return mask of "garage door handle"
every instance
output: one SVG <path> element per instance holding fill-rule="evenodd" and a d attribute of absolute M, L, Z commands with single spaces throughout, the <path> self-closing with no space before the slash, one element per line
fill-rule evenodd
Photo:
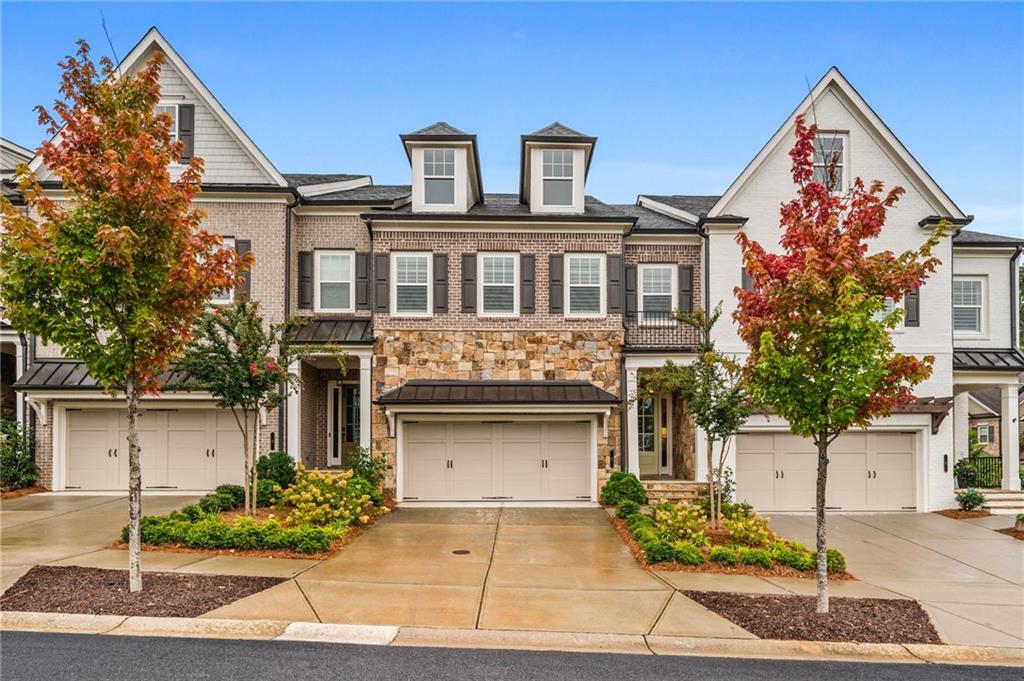
<path fill-rule="evenodd" d="M 113 451 L 113 454 L 116 459 L 118 456 L 118 450 L 116 447 Z"/>
<path fill-rule="evenodd" d="M 209 458 L 210 454 L 210 450 L 208 447 L 205 451 L 205 457 Z"/>
<path fill-rule="evenodd" d="M 780 471 L 780 476 L 783 480 L 784 478 L 784 470 L 782 471 Z"/>
<path fill-rule="evenodd" d="M 215 458 L 216 456 L 216 450 L 215 448 L 211 450 L 211 457 Z"/>

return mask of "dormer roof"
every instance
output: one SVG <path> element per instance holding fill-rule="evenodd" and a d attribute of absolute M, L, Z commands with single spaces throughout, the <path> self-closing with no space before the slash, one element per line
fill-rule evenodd
<path fill-rule="evenodd" d="M 527 199 L 526 186 L 527 178 L 527 144 L 532 143 L 550 143 L 583 145 L 587 147 L 585 156 L 584 183 L 588 175 L 594 149 L 598 138 L 586 135 L 557 121 L 556 121 L 532 133 L 521 136 L 521 155 L 519 200 L 525 203 Z"/>
<path fill-rule="evenodd" d="M 408 158 L 411 164 L 412 156 L 409 143 L 463 142 L 471 144 L 475 183 L 478 195 L 482 202 L 484 196 L 480 158 L 476 135 L 466 133 L 444 121 L 439 121 L 433 124 L 413 132 L 400 135 Z"/>

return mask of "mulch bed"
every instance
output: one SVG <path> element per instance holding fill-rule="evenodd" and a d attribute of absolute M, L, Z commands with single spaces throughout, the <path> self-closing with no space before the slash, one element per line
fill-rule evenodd
<path fill-rule="evenodd" d="M 978 510 L 966 511 L 958 509 L 944 509 L 933 512 L 937 514 L 948 518 L 957 519 L 968 519 L 991 516 L 991 512 L 984 510 Z"/>
<path fill-rule="evenodd" d="M 153 572 L 143 573 L 143 591 L 136 594 L 129 593 L 128 571 L 68 566 L 36 566 L 24 575 L 0 597 L 0 610 L 135 616 L 180 617 L 196 617 L 287 580 L 282 578 Z"/>
<path fill-rule="evenodd" d="M 42 492 L 48 491 L 47 488 L 36 485 L 12 490 L 8 490 L 0 492 L 0 500 L 4 500 L 16 498 Z"/>
<path fill-rule="evenodd" d="M 927 614 L 916 601 L 897 599 L 848 598 L 830 598 L 830 613 L 822 615 L 816 613 L 816 597 L 810 596 L 754 595 L 718 592 L 684 591 L 685 595 L 757 636 L 767 639 L 870 643 L 911 643 L 942 644 Z"/>
<path fill-rule="evenodd" d="M 1024 541 L 1024 531 L 1015 529 L 1014 527 L 1009 527 L 1011 528 L 998 529 L 997 532 L 1010 536 L 1018 540 Z"/>
<path fill-rule="evenodd" d="M 715 562 L 707 561 L 701 565 L 689 565 L 677 562 L 647 563 L 646 555 L 622 520 L 616 517 L 611 517 L 614 527 L 638 563 L 648 570 L 757 576 L 764 577 L 792 577 L 808 579 L 814 579 L 816 575 L 815 571 L 801 571 L 787 566 L 773 565 L 771 569 L 750 565 L 725 566 Z M 847 572 L 841 573 L 829 573 L 829 580 L 853 580 L 857 578 Z M 717 543 L 712 539 L 712 544 Z"/>

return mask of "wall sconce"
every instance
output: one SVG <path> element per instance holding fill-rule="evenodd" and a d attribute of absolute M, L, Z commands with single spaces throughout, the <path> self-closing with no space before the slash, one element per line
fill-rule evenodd
<path fill-rule="evenodd" d="M 663 439 L 667 439 L 668 434 L 668 430 L 667 426 L 663 425 L 660 429 L 660 437 Z"/>

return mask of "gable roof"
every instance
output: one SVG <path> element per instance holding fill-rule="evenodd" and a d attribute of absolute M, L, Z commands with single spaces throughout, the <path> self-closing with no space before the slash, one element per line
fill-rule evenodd
<path fill-rule="evenodd" d="M 414 132 L 400 135 L 409 161 L 412 162 L 412 153 L 408 142 L 425 142 L 444 141 L 467 142 L 471 145 L 474 180 L 474 184 L 480 201 L 484 200 L 484 192 L 482 180 L 482 169 L 476 135 L 466 133 L 443 121 L 440 121 Z"/>
<path fill-rule="evenodd" d="M 537 143 L 559 143 L 587 145 L 585 150 L 584 183 L 588 176 L 596 145 L 597 137 L 585 135 L 556 121 L 530 134 L 521 135 L 520 156 L 520 177 L 519 200 L 525 203 L 528 192 L 527 179 L 528 166 L 527 161 L 527 144 L 532 142 Z"/>
<path fill-rule="evenodd" d="M 832 90 L 841 94 L 855 113 L 860 114 L 866 131 L 872 134 L 878 144 L 903 164 L 907 176 L 943 216 L 961 220 L 968 217 L 942 189 L 849 82 L 836 66 L 832 66 L 817 83 L 753 159 L 748 164 L 715 204 L 708 212 L 709 217 L 720 216 L 730 202 L 770 155 L 793 132 L 796 116 L 810 112 L 813 103 L 827 91 Z"/>
<path fill-rule="evenodd" d="M 127 72 L 139 65 L 153 47 L 163 52 L 166 58 L 165 63 L 173 67 L 209 108 L 213 115 L 228 133 L 235 138 L 241 147 L 259 168 L 264 172 L 271 183 L 284 188 L 289 185 L 282 175 L 238 124 L 164 37 L 156 27 L 152 27 L 117 66 L 117 71 Z M 37 155 L 30 164 L 30 169 L 38 174 L 42 166 L 42 159 Z M 61 135 L 59 131 L 52 141 L 57 142 Z"/>
<path fill-rule="evenodd" d="M 405 137 L 424 136 L 431 136 L 435 135 L 444 136 L 469 136 L 468 134 L 443 121 L 440 121 L 416 131 L 406 134 Z"/>
<path fill-rule="evenodd" d="M 286 180 L 289 187 L 298 187 L 330 183 L 339 182 L 345 182 L 370 177 L 370 174 L 343 174 L 339 173 L 333 174 L 305 173 L 283 173 L 282 175 Z"/>
<path fill-rule="evenodd" d="M 0 137 L 0 172 L 4 175 L 12 174 L 17 165 L 30 162 L 34 154 L 34 152 L 5 138 Z"/>
<path fill-rule="evenodd" d="M 679 216 L 683 219 L 695 223 L 705 216 L 718 200 L 720 196 L 702 195 L 652 195 L 640 194 L 637 201 L 639 205 L 657 210 L 663 208 L 657 212 L 664 212 L 663 206 L 678 212 Z"/>
<path fill-rule="evenodd" d="M 644 233 L 648 234 L 697 233 L 697 226 L 695 221 L 688 221 L 682 218 L 653 210 L 643 205 L 629 204 L 615 204 L 613 207 L 628 215 L 638 218 L 629 233 L 633 234 Z"/>
<path fill-rule="evenodd" d="M 359 187 L 303 197 L 302 203 L 312 205 L 377 205 L 392 206 L 397 202 L 411 198 L 411 185 L 365 185 Z"/>
<path fill-rule="evenodd" d="M 1024 239 L 1016 238 L 1003 235 L 998 235 L 963 229 L 953 237 L 953 246 L 971 246 L 1008 247 L 1024 246 Z"/>
<path fill-rule="evenodd" d="M 587 139 L 591 139 L 588 136 L 564 125 L 557 121 L 551 124 L 526 136 L 527 137 L 559 137 L 563 138 L 567 137 Z"/>

